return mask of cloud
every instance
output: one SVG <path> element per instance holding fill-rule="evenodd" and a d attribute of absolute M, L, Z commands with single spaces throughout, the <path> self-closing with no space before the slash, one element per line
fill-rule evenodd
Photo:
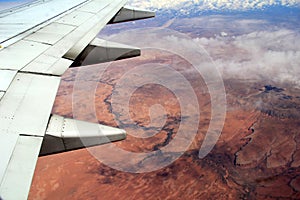
<path fill-rule="evenodd" d="M 192 6 L 201 10 L 208 10 L 206 9 L 213 10 L 225 9 L 234 10 L 260 9 L 267 6 L 273 6 L 277 5 L 286 6 L 294 6 L 299 4 L 299 0 L 247 0 L 243 1 L 237 0 L 185 0 L 146 0 L 142 1 L 138 0 L 132 0 L 128 2 L 134 6 L 155 9 L 173 9 L 184 8 Z"/>
<path fill-rule="evenodd" d="M 224 78 L 237 78 L 262 80 L 268 80 L 281 83 L 286 82 L 300 86 L 300 36 L 299 32 L 285 29 L 276 30 L 258 31 L 242 35 L 229 39 L 225 37 L 218 36 L 214 38 L 196 38 L 195 40 L 199 45 L 204 47 L 208 51 Z"/>
<path fill-rule="evenodd" d="M 203 17 L 192 19 L 177 19 L 180 21 L 174 22 L 174 27 L 177 27 L 176 23 L 181 24 L 180 28 L 183 32 L 188 31 L 193 27 L 193 31 L 189 34 L 194 38 L 190 39 L 201 48 L 205 49 L 211 57 L 217 67 L 225 79 L 234 78 L 260 80 L 264 80 L 273 82 L 288 83 L 294 84 L 300 87 L 300 33 L 298 29 L 289 29 L 277 26 L 276 27 L 263 20 L 248 19 L 246 20 L 241 19 L 225 18 L 221 16 L 211 16 L 209 17 Z M 160 42 L 166 39 L 172 39 L 175 46 L 168 49 L 178 48 L 185 49 L 190 53 L 190 43 L 175 36 L 177 35 L 167 36 L 162 33 L 156 32 L 155 36 L 147 41 L 147 34 L 143 33 L 143 28 L 139 34 L 140 29 L 127 32 L 121 32 L 111 38 L 118 38 L 118 42 L 136 45 L 142 47 L 147 44 L 151 44 L 155 42 Z M 207 30 L 211 31 L 211 34 L 205 34 Z M 200 31 L 202 34 L 197 35 Z"/>
<path fill-rule="evenodd" d="M 172 24 L 172 28 L 180 27 L 180 28 L 188 30 L 193 27 L 195 33 L 209 32 L 212 34 L 218 34 L 221 32 L 225 32 L 231 36 L 254 32 L 254 31 L 270 29 L 275 27 L 268 21 L 263 19 L 244 19 L 241 17 L 234 16 L 214 15 L 207 16 L 203 16 L 196 18 L 183 18 L 175 20 Z"/>

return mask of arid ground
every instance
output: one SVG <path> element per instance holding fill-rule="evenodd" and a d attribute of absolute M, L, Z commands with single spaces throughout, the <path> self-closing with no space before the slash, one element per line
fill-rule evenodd
<path fill-rule="evenodd" d="M 267 85 L 264 81 L 225 78 L 224 83 L 227 95 L 227 112 L 224 127 L 221 135 L 213 150 L 204 159 L 199 159 L 198 152 L 209 125 L 211 112 L 210 96 L 201 77 L 186 64 L 178 62 L 175 67 L 191 84 L 197 96 L 199 106 L 201 113 L 197 135 L 190 146 L 182 156 L 170 165 L 159 170 L 147 173 L 132 173 L 115 170 L 101 163 L 85 149 L 39 158 L 30 193 L 29 199 L 168 199 L 269 199 L 300 198 L 300 111 L 300 91 L 288 85 L 280 84 L 269 81 Z M 102 66 L 94 66 L 83 68 L 89 75 L 85 80 L 80 82 L 86 89 L 75 93 L 80 95 L 80 105 L 72 105 L 72 95 L 78 69 L 70 69 L 64 76 L 56 100 L 53 113 L 73 118 L 75 108 L 77 118 L 95 122 L 92 114 L 87 112 L 90 102 L 94 103 L 98 122 L 106 125 L 117 126 L 119 121 L 125 120 L 112 109 L 111 97 L 116 85 L 121 77 L 135 66 L 145 63 L 157 58 L 155 52 L 149 51 L 140 58 L 124 61 L 117 61 L 104 72 L 103 78 L 99 79 L 96 72 Z M 180 122 L 181 113 L 178 101 L 173 92 L 156 84 L 148 84 L 137 89 L 131 96 L 129 104 L 130 115 L 132 122 L 142 127 L 145 132 L 154 127 L 146 127 L 150 122 L 149 110 L 151 106 L 159 104 L 164 108 L 164 113 L 154 112 L 156 119 L 166 116 L 166 121 L 162 128 L 152 137 L 146 139 L 136 138 L 132 134 L 143 134 L 135 131 L 135 126 L 126 125 L 126 129 L 128 133 L 127 139 L 117 143 L 118 147 L 131 152 L 146 152 L 156 150 L 168 144 L 176 135 Z M 160 55 L 160 63 L 168 64 L 172 60 L 177 60 L 169 55 Z M 89 91 L 89 84 L 97 84 L 97 91 Z M 87 93 L 95 93 L 93 99 L 89 99 Z M 185 90 L 179 86 L 178 90 Z M 195 112 L 191 109 L 191 116 Z"/>

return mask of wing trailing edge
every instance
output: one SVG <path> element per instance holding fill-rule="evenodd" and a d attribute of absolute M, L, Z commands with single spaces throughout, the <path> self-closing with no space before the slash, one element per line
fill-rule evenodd
<path fill-rule="evenodd" d="M 73 65 L 72 63 L 71 67 L 76 67 L 95 64 L 107 62 L 134 57 L 139 56 L 141 55 L 141 51 L 139 48 L 123 44 L 108 41 L 97 38 L 96 38 L 78 55 L 71 52 L 67 53 L 64 57 L 68 59 L 74 60 Z"/>
<path fill-rule="evenodd" d="M 126 138 L 126 134 L 125 130 L 120 129 L 112 127 L 106 126 L 100 124 L 87 122 L 78 120 L 65 118 L 61 116 L 56 115 L 52 115 L 49 122 L 45 137 L 44 138 L 40 153 L 40 157 L 41 156 L 59 153 L 94 146 L 108 143 L 125 139 Z"/>

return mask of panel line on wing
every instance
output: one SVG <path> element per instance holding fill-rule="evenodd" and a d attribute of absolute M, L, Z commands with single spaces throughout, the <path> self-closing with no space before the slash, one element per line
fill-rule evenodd
<path fill-rule="evenodd" d="M 41 135 L 40 136 L 44 135 L 49 117 L 55 98 L 56 94 L 60 81 L 60 77 L 35 75 L 35 74 L 18 73 L 11 85 L 4 96 L 0 102 L 0 114 L 1 124 L 0 131 L 17 133 L 20 134 Z"/>
<path fill-rule="evenodd" d="M 0 70 L 0 92 L 6 92 L 10 85 L 17 73 L 17 71 L 11 70 Z"/>
<path fill-rule="evenodd" d="M 0 19 L 0 23 L 21 23 L 25 26 L 19 26 L 17 29 L 8 25 L 5 29 L 7 31 L 0 34 L 0 43 L 3 43 L 13 38 L 26 32 L 31 29 L 40 25 L 50 20 L 67 13 L 67 12 L 83 5 L 91 0 L 65 0 L 64 4 L 61 4 L 60 0 L 54 0 L 46 2 L 42 4 L 31 7 L 25 9 L 21 12 L 13 12 L 6 16 L 2 16 Z M 43 12 L 41 15 L 41 11 Z"/>

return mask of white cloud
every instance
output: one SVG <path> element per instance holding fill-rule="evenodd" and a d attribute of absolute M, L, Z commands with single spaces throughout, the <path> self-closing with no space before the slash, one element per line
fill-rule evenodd
<path fill-rule="evenodd" d="M 140 7 L 156 9 L 177 9 L 190 6 L 193 5 L 199 9 L 201 10 L 214 9 L 212 10 L 221 9 L 226 9 L 241 10 L 257 8 L 262 8 L 266 6 L 278 5 L 289 6 L 293 6 L 299 4 L 300 0 L 243 0 L 245 1 L 237 0 L 182 0 L 142 0 L 144 1 L 136 0 L 132 0 L 128 2 L 132 5 Z"/>
<path fill-rule="evenodd" d="M 280 26 L 261 19 L 241 19 L 233 16 L 212 15 L 186 19 L 187 18 L 172 20 L 172 28 L 180 27 L 181 33 L 188 33 L 194 37 L 192 40 L 207 51 L 225 79 L 230 78 L 237 78 L 259 80 L 268 80 L 282 83 L 284 82 L 296 84 L 300 88 L 300 34 L 299 29 L 289 25 Z M 155 42 L 160 42 L 166 38 L 164 34 L 158 32 L 153 38 L 147 40 L 148 30 L 141 29 L 133 30 L 127 33 L 123 31 L 112 38 L 118 38 L 117 42 L 131 44 L 133 44 L 142 48 L 147 44 L 151 44 Z M 179 39 L 173 35 L 172 39 L 175 45 L 174 49 L 178 48 L 185 49 L 188 53 L 190 48 L 190 43 Z M 146 35 L 143 31 L 147 31 Z M 161 28 L 162 32 L 165 29 Z M 285 27 L 292 27 L 290 29 Z M 173 49 L 173 47 L 168 48 Z"/>
<path fill-rule="evenodd" d="M 276 31 L 259 31 L 235 37 L 234 39 L 229 41 L 222 37 L 210 38 L 198 38 L 194 40 L 209 52 L 222 74 L 224 78 L 236 78 L 236 77 L 248 79 L 258 79 L 256 80 L 264 79 L 282 83 L 285 82 L 295 84 L 300 88 L 300 34 L 290 30 L 281 29 Z"/>

